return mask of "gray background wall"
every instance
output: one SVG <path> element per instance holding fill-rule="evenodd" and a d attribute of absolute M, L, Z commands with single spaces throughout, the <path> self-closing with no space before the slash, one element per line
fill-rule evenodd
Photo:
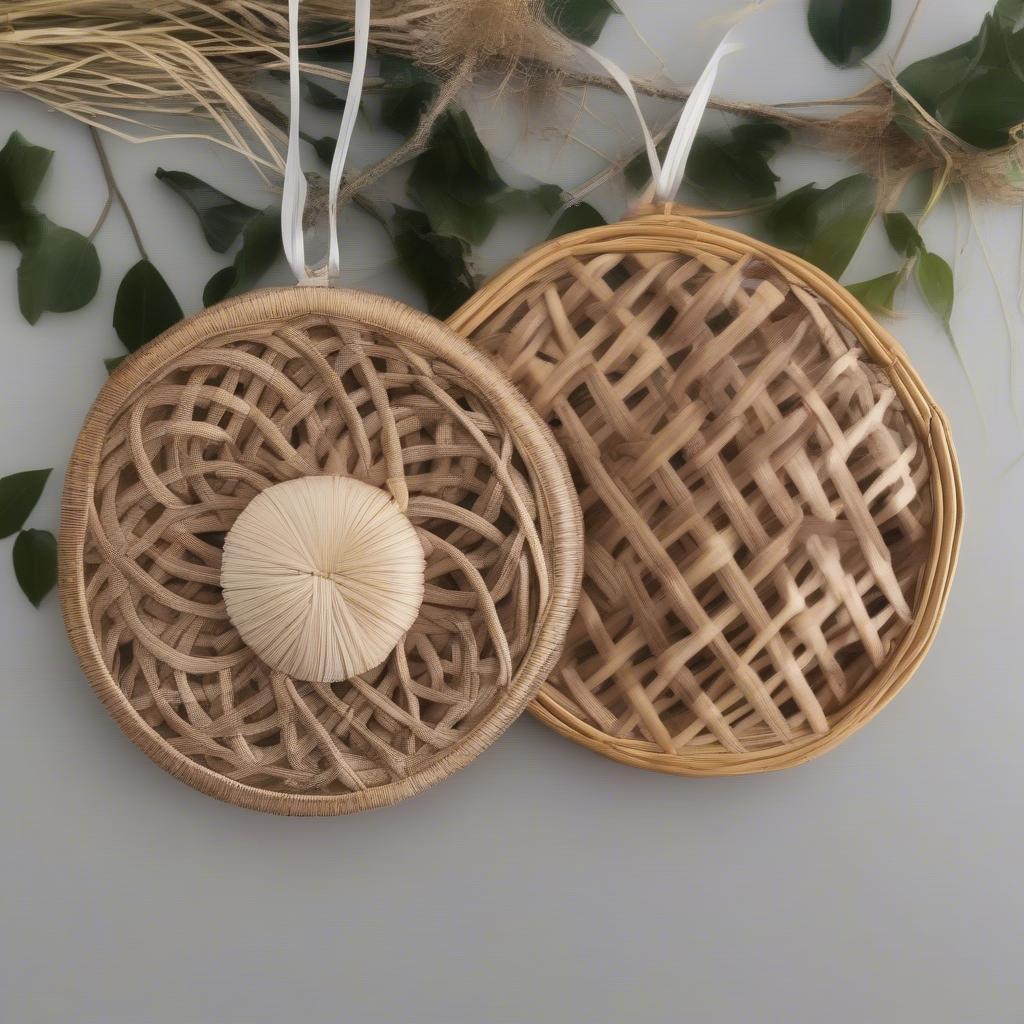
<path fill-rule="evenodd" d="M 337 820 L 285 820 L 223 806 L 178 784 L 134 749 L 91 695 L 64 638 L 55 598 L 35 613 L 17 591 L 11 571 L 0 571 L 0 792 L 3 841 L 0 1018 L 13 1024 L 258 1024 L 307 1020 L 431 1024 L 530 1022 L 908 1022 L 1016 1021 L 1021 1016 L 1021 718 L 1024 707 L 1021 672 L 1024 462 L 1009 468 L 1024 444 L 1010 412 L 1006 331 L 993 281 L 965 216 L 944 203 L 925 226 L 930 247 L 958 260 L 955 324 L 986 409 L 987 438 L 942 331 L 911 295 L 895 331 L 952 421 L 963 465 L 969 515 L 959 573 L 938 643 L 910 686 L 879 718 L 838 750 L 802 769 L 750 779 L 690 781 L 647 774 L 602 760 L 524 719 L 470 768 L 440 787 L 393 809 Z M 15 251 L 0 246 L 0 471 L 57 466 L 32 525 L 57 526 L 61 472 L 82 417 L 104 376 L 100 358 L 118 351 L 109 324 L 116 282 L 135 256 L 123 220 L 115 213 L 98 240 L 105 268 L 101 295 L 85 311 L 26 325 L 15 310 Z M 205 251 L 194 222 L 151 174 L 157 165 L 186 168 L 251 201 L 269 202 L 245 164 L 201 146 L 109 144 L 111 156 L 155 259 L 190 310 L 220 258 Z M 830 71 L 818 58 L 801 23 L 803 3 L 783 3 L 762 19 L 753 46 L 722 69 L 722 94 L 773 101 L 847 94 L 871 79 L 866 71 Z M 41 204 L 60 222 L 88 231 L 104 198 L 102 181 L 84 129 L 23 99 L 0 97 L 0 139 L 14 129 L 58 151 Z M 472 114 L 503 165 L 571 185 L 599 166 L 585 151 L 541 139 L 539 114 L 525 136 L 521 119 L 480 90 Z M 630 2 L 623 5 L 679 81 L 692 80 L 721 30 L 702 22 L 730 2 Z M 976 217 L 1009 308 L 1012 343 L 1021 354 L 1019 210 L 985 208 Z M 416 300 L 388 261 L 388 245 L 357 215 L 348 215 L 345 242 L 347 280 Z M 932 0 L 906 48 L 907 58 L 933 53 L 974 33 L 986 3 Z M 584 118 L 579 132 L 610 154 L 636 136 L 622 101 L 591 98 L 609 117 L 604 130 Z M 850 173 L 820 154 L 793 148 L 779 162 L 784 188 Z M 505 223 L 485 252 L 485 269 L 498 267 L 540 236 L 540 223 Z M 658 67 L 620 19 L 612 19 L 600 47 L 636 71 Z M 894 264 L 883 238 L 871 234 L 847 279 L 872 277 Z M 360 143 L 356 164 L 395 143 L 379 137 Z M 894 46 L 911 4 L 898 1 L 887 47 Z M 596 199 L 612 216 L 623 198 L 612 189 Z"/>

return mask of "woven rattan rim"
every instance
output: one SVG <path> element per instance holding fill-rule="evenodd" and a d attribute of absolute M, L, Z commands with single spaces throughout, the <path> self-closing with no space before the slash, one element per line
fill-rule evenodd
<path fill-rule="evenodd" d="M 529 287 L 554 280 L 563 261 L 617 253 L 656 253 L 707 254 L 733 263 L 745 257 L 754 257 L 774 267 L 787 281 L 819 296 L 860 342 L 867 354 L 888 376 L 927 454 L 932 510 L 930 541 L 913 605 L 913 622 L 872 681 L 829 719 L 825 735 L 804 736 L 768 749 L 737 752 L 720 748 L 690 748 L 670 753 L 651 742 L 610 735 L 568 710 L 548 681 L 529 710 L 549 727 L 596 752 L 623 763 L 672 774 L 702 776 L 746 774 L 795 766 L 830 750 L 873 717 L 909 680 L 933 641 L 953 578 L 963 523 L 963 504 L 960 477 L 948 424 L 894 338 L 879 326 L 846 289 L 813 265 L 745 235 L 685 216 L 680 208 L 667 205 L 642 211 L 621 222 L 563 236 L 539 247 L 492 280 L 448 321 L 455 329 L 471 339 L 481 338 L 488 321 Z"/>
<path fill-rule="evenodd" d="M 127 359 L 104 385 L 86 420 L 69 463 L 63 499 L 59 551 L 59 589 L 67 632 L 94 691 L 133 742 L 164 769 L 200 791 L 239 806 L 289 815 L 331 815 L 388 805 L 420 791 L 460 769 L 494 741 L 525 708 L 556 659 L 576 604 L 581 572 L 581 519 L 565 462 L 549 430 L 493 363 L 443 324 L 394 300 L 358 291 L 293 287 L 262 290 L 223 302 L 179 324 Z M 540 608 L 532 637 L 501 699 L 427 767 L 410 776 L 356 791 L 323 793 L 283 792 L 239 782 L 184 756 L 139 716 L 108 669 L 94 635 L 87 601 L 83 560 L 89 515 L 106 433 L 127 400 L 180 354 L 209 338 L 237 329 L 305 315 L 321 315 L 404 340 L 456 370 L 483 398 L 515 440 L 515 446 L 526 466 L 547 548 L 550 577 L 547 604 Z"/>

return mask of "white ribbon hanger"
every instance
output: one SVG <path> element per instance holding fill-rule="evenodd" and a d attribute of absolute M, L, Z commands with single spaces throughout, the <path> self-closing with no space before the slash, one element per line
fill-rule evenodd
<path fill-rule="evenodd" d="M 687 99 L 673 133 L 663 162 L 659 157 L 654 139 L 640 106 L 636 92 L 629 77 L 617 64 L 589 47 L 579 45 L 579 49 L 601 65 L 622 89 L 637 116 L 642 132 L 654 184 L 654 200 L 672 202 L 683 182 L 687 161 L 710 98 L 721 60 L 728 55 L 742 49 L 743 45 L 730 39 L 734 30 L 729 31 L 715 50 Z"/>
<path fill-rule="evenodd" d="M 347 96 L 330 170 L 328 186 L 328 224 L 329 248 L 325 272 L 314 274 L 306 264 L 303 222 L 307 196 L 307 182 L 301 166 L 299 129 L 301 113 L 299 34 L 299 0 L 289 0 L 289 131 L 284 178 L 281 212 L 282 243 L 286 258 L 299 284 L 327 285 L 339 276 L 340 268 L 340 252 L 337 229 L 338 208 L 337 199 L 357 118 L 366 69 L 370 22 L 371 0 L 356 0 L 354 23 L 354 55 Z"/>

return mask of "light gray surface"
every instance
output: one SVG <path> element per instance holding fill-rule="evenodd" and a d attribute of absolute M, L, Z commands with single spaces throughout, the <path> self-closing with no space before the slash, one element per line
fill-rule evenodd
<path fill-rule="evenodd" d="M 987 411 L 987 439 L 942 331 L 914 300 L 895 329 L 953 425 L 963 465 L 968 517 L 959 573 L 937 645 L 908 689 L 880 717 L 838 750 L 799 770 L 742 780 L 687 781 L 639 772 L 600 759 L 524 719 L 467 771 L 397 808 L 335 820 L 287 820 L 239 810 L 190 791 L 154 766 L 126 740 L 90 693 L 64 638 L 55 598 L 35 613 L 18 593 L 10 570 L 0 571 L 0 637 L 5 683 L 0 724 L 3 842 L 0 1020 L 14 1024 L 255 1024 L 310 1021 L 414 1024 L 677 1022 L 1007 1022 L 1021 1020 L 1022 675 L 1021 671 L 1024 463 L 1007 470 L 1024 445 L 1010 413 L 1006 332 L 991 275 L 973 237 L 958 260 L 956 329 Z M 79 424 L 104 375 L 99 357 L 118 351 L 109 324 L 116 281 L 135 257 L 123 221 L 116 213 L 98 240 L 104 267 L 103 292 L 86 311 L 26 325 L 16 312 L 13 247 L 0 245 L 1 471 L 65 463 Z M 155 260 L 191 310 L 220 259 L 205 251 L 192 218 L 151 174 L 156 165 L 187 168 L 242 196 L 262 197 L 245 165 L 200 147 L 110 145 L 111 154 Z M 823 68 L 800 22 L 800 2 L 765 15 L 754 45 L 722 71 L 722 94 L 778 100 L 850 93 L 869 76 Z M 85 130 L 22 99 L 0 98 L 0 140 L 15 128 L 58 151 L 40 205 L 61 222 L 88 231 L 105 194 Z M 535 114 L 527 136 L 508 106 L 481 94 L 472 110 L 490 144 L 542 178 L 572 184 L 600 165 L 591 155 L 538 138 L 551 112 Z M 681 82 L 693 78 L 719 30 L 693 28 L 727 3 L 632 3 L 623 5 Z M 1018 210 L 984 209 L 978 215 L 1020 352 Z M 344 244 L 350 280 L 415 300 L 394 272 L 381 236 L 355 215 Z M 935 52 L 973 33 L 986 3 L 932 0 L 906 50 L 909 57 Z M 603 132 L 585 117 L 578 132 L 610 154 L 636 136 L 622 104 L 594 98 L 610 119 Z M 782 158 L 783 188 L 849 173 L 819 154 L 796 149 Z M 539 224 L 505 224 L 488 250 L 488 268 L 502 264 L 538 237 Z M 600 48 L 637 70 L 655 67 L 621 22 L 610 26 Z M 883 239 L 871 236 L 848 278 L 861 280 L 894 265 Z M 924 230 L 931 248 L 952 256 L 957 229 L 945 203 Z M 31 524 L 56 527 L 60 490 L 59 467 Z M 610 215 L 622 205 L 614 190 L 598 198 Z M 889 43 L 897 37 L 909 5 L 899 2 Z"/>

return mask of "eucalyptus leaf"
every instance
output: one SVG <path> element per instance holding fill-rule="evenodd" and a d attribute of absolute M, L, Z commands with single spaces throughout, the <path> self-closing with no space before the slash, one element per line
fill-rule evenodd
<path fill-rule="evenodd" d="M 444 318 L 460 307 L 475 292 L 475 285 L 467 263 L 468 248 L 460 239 L 435 232 L 426 216 L 419 211 L 396 206 L 390 227 L 393 241 L 401 266 L 410 277 L 424 292 L 429 312 L 436 317 Z"/>
<path fill-rule="evenodd" d="M 17 472 L 0 478 L 0 538 L 5 538 L 20 530 L 38 502 L 52 469 L 41 469 Z"/>
<path fill-rule="evenodd" d="M 569 38 L 586 45 L 591 45 L 598 40 L 608 18 L 612 13 L 621 13 L 613 0 L 545 0 L 544 6 L 548 18 L 556 28 Z"/>
<path fill-rule="evenodd" d="M 270 268 L 282 252 L 280 225 L 280 212 L 277 207 L 269 206 L 252 217 L 242 230 L 242 243 L 232 265 L 223 269 L 212 276 L 204 289 L 203 300 L 205 306 L 209 306 L 228 297 L 250 290 Z"/>
<path fill-rule="evenodd" d="M 776 201 L 766 215 L 765 226 L 774 243 L 801 255 L 820 266 L 833 276 L 838 277 L 849 263 L 864 234 L 874 212 L 875 186 L 869 175 L 857 174 L 843 179 L 824 189 L 816 187 L 813 183 L 801 187 Z"/>
<path fill-rule="evenodd" d="M 807 16 L 808 28 L 818 48 L 831 63 L 841 67 L 851 67 L 876 49 L 886 34 L 891 16 L 891 0 L 810 0 Z"/>
<path fill-rule="evenodd" d="M 883 222 L 887 236 L 894 249 L 899 253 L 909 258 L 915 255 L 924 248 L 924 243 L 918 231 L 904 212 L 891 212 L 884 215 Z"/>
<path fill-rule="evenodd" d="M 34 213 L 27 223 L 22 248 L 22 258 L 17 272 L 19 305 L 23 315 L 29 323 L 35 324 L 44 311 L 69 312 L 85 306 L 96 293 L 100 276 L 100 261 L 93 243 L 73 230 L 56 225 L 42 214 Z"/>
<path fill-rule="evenodd" d="M 31 529 L 21 531 L 16 538 L 13 548 L 13 563 L 17 580 L 22 590 L 34 606 L 38 607 L 43 599 L 54 587 L 57 577 L 57 542 L 53 534 L 48 531 Z"/>
<path fill-rule="evenodd" d="M 122 280 L 116 296 L 113 317 L 113 326 L 119 338 L 129 352 L 134 351 L 182 319 L 183 313 L 179 303 L 163 277 L 154 265 L 147 259 L 141 259 L 131 267 Z"/>
<path fill-rule="evenodd" d="M 935 253 L 923 251 L 915 263 L 915 276 L 922 294 L 928 304 L 940 318 L 948 330 L 954 301 L 954 283 L 952 270 L 947 262 Z"/>
<path fill-rule="evenodd" d="M 245 227 L 261 211 L 234 199 L 191 174 L 186 172 L 157 168 L 156 177 L 165 183 L 183 199 L 197 215 L 206 241 L 215 252 L 225 253 L 237 239 Z"/>
<path fill-rule="evenodd" d="M 547 237 L 551 239 L 569 233 L 603 225 L 607 223 L 604 217 L 592 206 L 585 202 L 577 202 L 567 208 L 560 214 Z"/>
<path fill-rule="evenodd" d="M 902 274 L 897 270 L 866 281 L 849 284 L 846 288 L 869 310 L 875 313 L 892 314 L 894 305 L 896 290 L 902 278 Z"/>

